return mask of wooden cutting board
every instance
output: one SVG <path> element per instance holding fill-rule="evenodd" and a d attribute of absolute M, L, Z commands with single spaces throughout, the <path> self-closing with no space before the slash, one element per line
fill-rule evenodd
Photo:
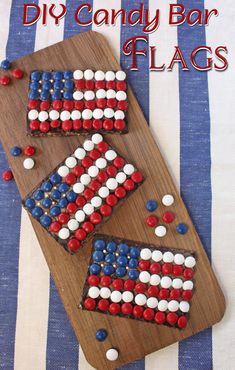
<path fill-rule="evenodd" d="M 69 255 L 35 220 L 31 220 L 43 252 L 72 325 L 89 363 L 99 370 L 116 368 L 124 364 L 143 357 L 152 352 L 188 337 L 220 321 L 225 311 L 225 300 L 201 243 L 186 209 L 169 174 L 167 167 L 152 136 L 142 112 L 130 88 L 128 92 L 129 102 L 129 133 L 125 135 L 107 135 L 107 139 L 122 154 L 131 160 L 144 174 L 146 181 L 115 213 L 109 221 L 100 228 L 98 232 L 154 244 L 195 251 L 198 260 L 195 281 L 196 291 L 193 298 L 190 313 L 190 318 L 187 328 L 182 330 L 132 320 L 78 310 L 78 306 L 90 256 L 91 245 L 90 241 L 75 255 Z M 29 73 L 33 70 L 70 69 L 119 70 L 119 66 L 113 55 L 112 50 L 103 36 L 94 32 L 87 32 L 17 60 L 14 64 L 25 71 L 25 77 L 5 88 L 0 87 L 1 116 L 0 131 L 1 139 L 21 195 L 23 198 L 70 153 L 83 141 L 83 137 L 52 137 L 34 138 L 26 136 L 26 111 Z M 159 240 L 155 235 L 153 230 L 145 225 L 145 219 L 148 213 L 145 208 L 146 201 L 152 198 L 158 200 L 159 206 L 156 213 L 161 216 L 166 209 L 162 206 L 160 200 L 165 193 L 174 194 L 175 202 L 171 209 L 176 214 L 176 219 L 170 227 L 166 236 Z M 37 147 L 36 166 L 32 171 L 25 171 L 22 164 L 23 158 L 13 158 L 9 153 L 11 147 L 16 145 L 22 146 L 31 145 Z M 113 363 L 106 360 L 105 353 L 111 346 L 119 349 L 119 359 Z M 100 328 L 107 328 L 108 338 L 103 343 L 95 341 L 95 331 Z M 175 226 L 179 222 L 185 222 L 189 227 L 188 233 L 183 236 L 176 233 Z"/>

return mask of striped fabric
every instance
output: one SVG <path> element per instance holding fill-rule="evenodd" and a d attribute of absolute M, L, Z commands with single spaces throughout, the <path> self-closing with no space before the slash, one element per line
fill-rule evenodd
<path fill-rule="evenodd" d="M 233 170 L 235 153 L 234 137 L 235 95 L 235 46 L 234 42 L 235 32 L 233 25 L 235 13 L 234 2 L 229 0 L 217 4 L 221 15 L 207 27 L 190 27 L 184 24 L 178 28 L 167 25 L 169 4 L 177 0 L 142 0 L 153 16 L 156 6 L 162 11 L 161 24 L 158 30 L 147 37 L 151 45 L 156 45 L 160 63 L 171 59 L 174 46 L 178 44 L 187 57 L 194 47 L 206 43 L 214 48 L 219 44 L 228 46 L 230 68 L 222 73 L 212 71 L 208 74 L 192 70 L 182 73 L 176 65 L 173 72 L 149 73 L 149 58 L 140 56 L 140 72 L 129 72 L 129 80 L 157 141 L 169 165 L 171 172 L 186 203 L 227 298 L 227 310 L 222 323 L 178 344 L 173 345 L 121 368 L 127 370 L 233 370 L 235 361 L 234 340 L 235 310 L 231 310 L 235 302 L 235 277 L 234 273 L 235 251 L 233 244 L 235 240 L 235 228 L 230 226 L 235 222 L 235 175 Z M 21 208 L 19 195 L 14 183 L 4 183 L 0 181 L 0 245 L 0 369 L 5 370 L 88 370 L 93 369 L 87 362 L 71 328 L 26 213 Z M 74 12 L 82 0 L 47 1 L 47 3 L 62 3 L 67 5 L 67 15 L 57 28 L 49 19 L 46 28 L 39 22 L 31 27 L 22 27 L 22 7 L 26 0 L 6 0 L 0 2 L 0 60 L 7 56 L 11 60 L 87 30 L 89 27 L 78 27 L 74 21 Z M 119 20 L 114 27 L 102 25 L 91 29 L 102 33 L 110 40 L 116 56 L 121 62 L 124 69 L 130 68 L 130 57 L 124 57 L 120 51 L 123 41 L 134 35 L 139 35 L 143 32 L 139 27 L 121 26 Z M 138 7 L 140 1 L 116 0 L 89 0 L 94 12 L 98 8 L 113 9 Z M 214 0 L 180 0 L 187 8 L 214 8 Z M 0 167 L 1 173 L 7 166 L 5 156 L 0 147 Z M 44 4 L 42 0 L 30 2 Z"/>

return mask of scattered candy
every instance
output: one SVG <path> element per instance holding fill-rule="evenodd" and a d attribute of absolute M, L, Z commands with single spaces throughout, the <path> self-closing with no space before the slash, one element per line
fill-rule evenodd
<path fill-rule="evenodd" d="M 146 224 L 150 227 L 156 227 L 156 225 L 157 225 L 159 221 L 157 217 L 153 215 L 151 215 L 147 217 L 146 220 Z"/>
<path fill-rule="evenodd" d="M 104 329 L 99 329 L 98 331 L 97 329 L 96 335 L 96 339 L 99 341 L 104 341 L 107 337 L 108 334 L 106 330 Z"/>
<path fill-rule="evenodd" d="M 33 156 L 35 153 L 35 148 L 32 146 L 29 146 L 25 147 L 23 151 L 24 153 L 24 155 L 29 156 Z"/>
<path fill-rule="evenodd" d="M 97 228 L 111 216 L 115 206 L 121 203 L 132 191 L 136 190 L 143 181 L 141 173 L 137 170 L 123 158 L 103 139 L 102 135 L 96 133 L 90 138 L 86 138 L 83 144 L 79 147 L 59 165 L 56 168 L 26 199 L 23 203 L 25 207 L 40 223 L 44 227 L 49 230 L 51 235 L 67 250 L 73 253 L 81 247 Z M 25 168 L 32 168 L 34 163 L 32 158 L 27 158 L 24 163 Z M 125 180 L 123 184 L 118 183 L 116 176 L 120 173 L 125 173 Z M 34 154 L 35 149 L 29 146 L 23 150 L 25 154 L 30 155 Z M 122 266 L 120 266 L 119 275 L 122 276 Z M 110 270 L 110 266 L 106 266 L 106 270 Z M 36 201 L 33 207 L 31 201 Z M 39 78 L 36 74 L 35 78 Z M 128 182 L 131 182 L 132 187 Z"/>
<path fill-rule="evenodd" d="M 12 147 L 10 152 L 12 156 L 16 156 L 15 157 L 19 156 L 22 152 L 21 148 L 16 146 L 14 147 Z"/>
<path fill-rule="evenodd" d="M 110 361 L 115 361 L 117 360 L 119 355 L 118 351 L 114 348 L 111 348 L 107 350 L 106 353 L 106 358 Z"/>
<path fill-rule="evenodd" d="M 35 164 L 34 160 L 31 158 L 26 158 L 23 163 L 24 168 L 29 170 L 33 168 Z"/>
<path fill-rule="evenodd" d="M 190 310 L 190 304 L 193 294 L 193 284 L 192 280 L 196 261 L 195 257 L 187 252 L 138 243 L 128 240 L 101 235 L 97 235 L 93 240 L 92 257 L 90 263 L 87 277 L 83 291 L 83 295 L 80 307 L 86 309 L 99 312 L 142 320 L 159 324 L 168 324 L 182 329 L 186 326 L 187 320 L 185 316 Z"/>
<path fill-rule="evenodd" d="M 5 76 L 1 76 L 0 79 L 0 85 L 6 86 L 9 85 L 11 80 L 10 79 L 8 76 L 4 75 Z"/>
<path fill-rule="evenodd" d="M 166 235 L 167 231 L 166 227 L 162 225 L 160 225 L 156 227 L 155 230 L 155 235 L 159 237 L 164 237 Z"/>
<path fill-rule="evenodd" d="M 174 202 L 174 198 L 171 194 L 167 194 L 163 196 L 162 200 L 162 204 L 165 206 L 171 206 Z"/>
<path fill-rule="evenodd" d="M 2 178 L 4 181 L 8 181 L 7 182 L 12 180 L 13 178 L 13 174 L 11 170 L 7 170 L 3 172 L 2 174 Z"/>
<path fill-rule="evenodd" d="M 174 217 L 175 218 L 173 213 L 171 212 L 165 212 L 162 217 L 162 220 L 166 223 L 168 224 L 174 221 Z"/>
<path fill-rule="evenodd" d="M 157 208 L 157 202 L 154 200 L 148 200 L 146 204 L 146 209 L 150 212 L 152 212 L 156 210 Z"/>
<path fill-rule="evenodd" d="M 188 226 L 186 224 L 182 223 L 181 223 L 176 226 L 176 230 L 178 233 L 183 235 L 187 233 L 188 229 Z"/>
<path fill-rule="evenodd" d="M 12 76 L 16 79 L 20 79 L 22 78 L 24 74 L 22 70 L 18 68 L 16 70 L 15 68 L 12 72 Z"/>
<path fill-rule="evenodd" d="M 0 67 L 5 70 L 6 70 L 10 69 L 11 65 L 10 61 L 7 59 L 6 59 L 2 61 Z"/>

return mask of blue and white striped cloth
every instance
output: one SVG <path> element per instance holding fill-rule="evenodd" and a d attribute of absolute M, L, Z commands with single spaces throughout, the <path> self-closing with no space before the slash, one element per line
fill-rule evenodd
<path fill-rule="evenodd" d="M 234 273 L 235 251 L 234 247 L 235 237 L 235 176 L 234 169 L 235 147 L 234 143 L 235 133 L 235 106 L 234 102 L 235 92 L 235 32 L 234 21 L 235 13 L 234 0 L 215 2 L 221 15 L 207 27 L 190 27 L 184 24 L 178 28 L 167 25 L 169 4 L 177 0 L 142 0 L 153 15 L 156 7 L 162 9 L 161 25 L 156 32 L 149 35 L 149 44 L 158 46 L 159 63 L 171 60 L 175 44 L 179 45 L 187 57 L 195 46 L 206 44 L 214 47 L 227 44 L 229 51 L 229 69 L 222 73 L 212 71 L 207 74 L 193 70 L 184 73 L 176 67 L 173 72 L 149 73 L 149 58 L 140 57 L 140 72 L 129 72 L 129 81 L 145 114 L 151 129 L 169 165 L 172 174 L 186 203 L 227 298 L 227 310 L 223 321 L 212 329 L 207 330 L 178 344 L 173 345 L 123 368 L 127 370 L 232 370 L 235 366 L 234 330 L 235 322 L 235 277 Z M 26 213 L 21 208 L 20 197 L 14 183 L 4 183 L 0 181 L 0 369 L 5 370 L 77 370 L 93 369 L 87 362 L 71 328 Z M 24 0 L 1 0 L 0 5 L 0 59 L 7 57 L 12 60 L 89 29 L 85 27 L 79 28 L 74 21 L 74 12 L 82 0 L 51 0 L 46 3 L 65 3 L 68 9 L 66 17 L 57 28 L 48 18 L 47 27 L 43 27 L 40 22 L 30 27 L 22 26 L 22 12 Z M 118 21 L 114 27 L 102 25 L 91 28 L 104 34 L 109 40 L 124 69 L 129 69 L 130 59 L 120 52 L 123 41 L 134 35 L 141 35 L 140 27 L 121 26 Z M 128 9 L 138 7 L 140 1 L 116 0 L 90 0 L 93 10 L 101 8 Z M 216 5 L 213 0 L 180 0 L 187 8 L 212 8 Z M 0 147 L 0 167 L 1 173 L 7 166 L 4 151 Z M 30 1 L 40 5 L 46 2 L 41 0 Z"/>

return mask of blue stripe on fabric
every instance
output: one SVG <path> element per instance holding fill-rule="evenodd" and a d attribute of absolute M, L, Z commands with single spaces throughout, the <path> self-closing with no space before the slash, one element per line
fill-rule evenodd
<path fill-rule="evenodd" d="M 144 113 L 146 119 L 149 120 L 149 57 L 147 51 L 147 56 L 143 56 L 141 55 L 137 56 L 137 59 L 139 71 L 130 71 L 132 60 L 132 56 L 125 56 L 122 52 L 122 46 L 126 40 L 132 37 L 137 36 L 147 36 L 142 31 L 143 26 L 135 25 L 137 26 L 131 27 L 127 22 L 126 26 L 121 26 L 121 56 L 120 54 L 121 65 L 123 69 L 128 71 L 128 81 L 131 86 L 140 106 Z M 140 2 L 136 0 L 134 1 L 122 0 L 122 8 L 128 12 L 132 9 L 139 8 Z M 148 47 L 145 41 L 137 41 L 137 49 L 144 49 Z M 148 9 L 148 1 L 145 0 L 141 2 L 144 4 L 145 9 Z"/>
<path fill-rule="evenodd" d="M 79 353 L 79 349 L 78 342 L 67 316 L 55 286 L 51 278 L 50 287 L 50 295 L 49 314 L 48 325 L 47 348 L 47 370 L 60 370 L 64 369 L 69 370 L 74 370 L 78 369 L 79 359 L 78 355 Z M 74 19 L 74 15 L 77 7 L 85 2 L 72 0 L 72 1 L 67 2 L 67 13 L 65 18 L 64 31 L 64 39 L 74 36 L 82 32 L 90 30 L 92 27 L 81 27 L 77 25 Z M 84 11 L 81 14 L 81 18 L 83 22 L 88 19 L 88 13 Z M 87 1 L 92 7 L 93 3 L 92 1 Z"/>
<path fill-rule="evenodd" d="M 131 27 L 127 22 L 126 26 L 121 26 L 121 50 L 120 57 L 121 65 L 124 70 L 128 71 L 128 82 L 131 86 L 133 90 L 147 121 L 149 120 L 149 58 L 148 53 L 146 57 L 141 55 L 137 57 L 139 71 L 130 71 L 131 63 L 131 56 L 125 56 L 122 52 L 122 46 L 125 41 L 130 38 L 136 36 L 146 36 L 143 32 L 142 27 L 138 25 Z M 120 370 L 145 370 L 145 359 L 140 360 L 133 363 L 123 366 Z M 122 0 L 122 8 L 128 12 L 132 9 L 137 8 L 141 5 L 139 1 L 134 1 Z M 146 42 L 142 41 L 138 41 L 137 44 L 138 49 L 143 49 L 147 48 Z M 144 4 L 145 9 L 148 9 L 148 1 L 145 0 L 141 2 Z"/>
<path fill-rule="evenodd" d="M 20 231 L 21 209 L 21 199 L 14 181 L 7 183 L 0 180 L 0 207 L 1 211 L 0 234 L 0 327 L 0 368 L 4 370 L 12 370 L 14 367 L 14 347 L 17 309 L 18 279 L 19 243 Z M 29 28 L 24 28 L 22 24 L 23 5 L 24 1 L 18 0 L 13 0 L 11 9 L 8 41 L 6 49 L 6 56 L 9 60 L 13 60 L 21 56 L 26 53 L 33 52 L 35 36 L 35 27 Z M 0 146 L 0 174 L 8 167 L 7 161 L 2 146 Z"/>
<path fill-rule="evenodd" d="M 211 256 L 211 178 L 210 174 L 211 168 L 210 143 L 210 121 L 209 108 L 208 85 L 207 73 L 196 70 L 191 67 L 189 56 L 193 49 L 199 45 L 206 45 L 205 30 L 204 26 L 198 26 L 190 27 L 186 23 L 178 27 L 178 42 L 190 68 L 189 72 L 179 71 L 179 78 L 180 102 L 180 174 L 181 190 L 182 196 L 190 212 L 204 246 L 210 259 Z M 191 369 L 198 370 L 212 370 L 212 331 L 210 328 L 203 332 L 179 343 L 179 370 L 185 370 Z M 189 9 L 197 8 L 203 11 L 204 7 L 204 0 L 180 0 L 179 2 L 184 5 L 187 13 Z M 197 61 L 205 64 L 206 60 L 205 53 L 197 58 Z"/>

